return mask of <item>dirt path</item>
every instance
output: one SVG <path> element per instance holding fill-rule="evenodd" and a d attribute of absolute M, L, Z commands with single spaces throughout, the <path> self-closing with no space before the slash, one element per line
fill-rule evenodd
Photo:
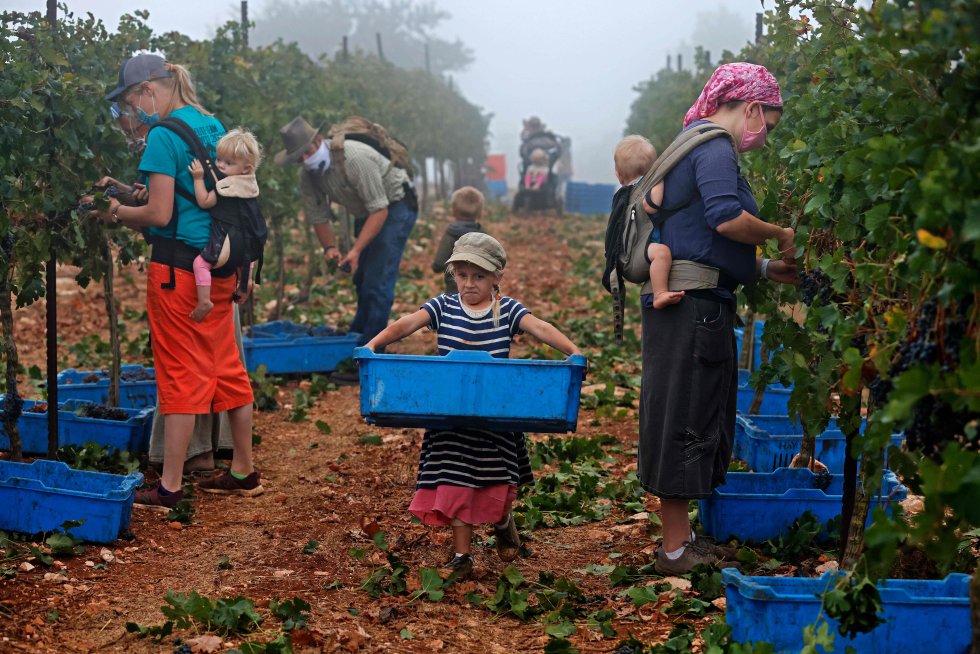
<path fill-rule="evenodd" d="M 0 581 L 0 652 L 173 652 L 169 639 L 160 644 L 127 633 L 124 624 L 159 625 L 165 591 L 198 592 L 211 598 L 243 596 L 253 600 L 266 617 L 270 598 L 301 597 L 312 605 L 312 620 L 296 651 L 489 652 L 541 651 L 550 640 L 539 621 L 524 623 L 511 616 L 498 616 L 466 599 L 469 591 L 492 597 L 502 565 L 491 549 L 477 546 L 474 580 L 451 588 L 441 602 L 411 601 L 407 596 L 372 598 L 359 586 L 384 559 L 361 528 L 375 522 L 409 570 L 409 589 L 418 588 L 418 568 L 440 566 L 450 554 L 449 531 L 413 524 L 406 510 L 413 490 L 421 431 L 373 428 L 360 420 L 357 388 L 341 388 L 322 394 L 301 423 L 287 421 L 293 393 L 305 383 L 293 380 L 279 388 L 280 412 L 256 414 L 256 433 L 263 438 L 255 453 L 267 493 L 254 499 L 199 496 L 193 525 L 176 528 L 154 512 L 133 511 L 134 541 L 116 541 L 102 570 L 99 546 L 90 546 L 85 554 Z M 579 573 L 587 564 L 644 563 L 652 550 L 646 522 L 614 508 L 603 521 L 558 529 L 538 529 L 531 534 L 530 556 L 514 562 L 526 579 L 537 579 L 539 571 L 570 576 L 581 588 L 594 610 L 612 608 L 617 636 L 605 639 L 581 619 L 571 640 L 580 652 L 611 651 L 619 638 L 631 633 L 645 641 L 663 641 L 672 619 L 649 607 L 638 609 L 603 576 Z M 604 296 L 577 291 L 575 261 L 594 259 L 601 264 L 603 226 L 599 219 L 547 219 L 495 221 L 487 227 L 505 243 L 510 259 L 503 287 L 540 316 L 563 327 L 561 318 L 591 316 L 606 309 Z M 620 414 L 582 409 L 578 435 L 612 434 L 622 447 L 602 464 L 618 478 L 634 468 L 635 412 L 627 407 Z M 80 292 L 65 285 L 62 316 L 65 347 L 100 329 L 101 294 L 95 287 Z M 401 270 L 424 271 L 413 284 L 432 295 L 438 289 L 439 278 L 428 271 L 432 240 L 440 236 L 445 220 L 428 218 L 431 222 L 410 250 Z M 18 334 L 22 343 L 43 324 L 43 305 L 18 313 Z M 139 314 L 143 293 L 138 274 L 121 283 L 124 307 Z M 434 337 L 420 333 L 396 347 L 399 352 L 432 352 Z M 24 365 L 43 365 L 43 351 L 25 347 Z M 400 314 L 417 307 L 417 298 L 400 299 L 394 310 Z M 380 446 L 360 442 L 365 434 L 381 435 Z M 48 582 L 44 574 L 64 570 L 64 576 Z M 234 637 L 225 639 L 221 651 L 242 641 Z M 318 420 L 330 425 L 329 435 L 314 427 Z M 303 553 L 310 540 L 320 543 L 311 554 Z M 367 552 L 361 560 L 351 555 L 352 548 Z M 266 626 L 275 631 L 279 621 L 266 618 Z M 527 344 L 518 344 L 515 356 L 527 351 Z M 230 570 L 218 565 L 226 555 Z"/>

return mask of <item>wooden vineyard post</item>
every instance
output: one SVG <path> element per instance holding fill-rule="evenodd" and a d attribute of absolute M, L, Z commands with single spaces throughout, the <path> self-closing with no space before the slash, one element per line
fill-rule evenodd
<path fill-rule="evenodd" d="M 109 387 L 108 405 L 114 407 L 120 406 L 120 390 L 121 362 L 120 343 L 118 329 L 118 313 L 114 295 L 114 260 L 108 238 L 103 243 L 103 257 L 106 263 L 106 267 L 103 281 L 106 311 L 109 321 L 109 332 L 111 356 L 110 382 Z"/>
<path fill-rule="evenodd" d="M 23 402 L 18 393 L 17 386 L 17 371 L 19 367 L 19 359 L 14 334 L 13 308 L 11 304 L 11 286 L 10 281 L 13 274 L 12 256 L 13 252 L 13 235 L 9 233 L 3 238 L 3 269 L 0 273 L 0 325 L 2 323 L 4 351 L 6 359 L 6 368 L 5 372 L 6 390 L 4 404 L 0 408 L 3 412 L 3 428 L 10 441 L 11 460 L 17 462 L 23 459 L 21 439 L 18 428 L 18 421 L 21 415 Z"/>
<path fill-rule="evenodd" d="M 752 370 L 752 358 L 754 351 L 754 337 L 755 313 L 750 311 L 746 316 L 743 330 L 742 347 L 738 363 L 738 367 L 743 369 Z"/>
<path fill-rule="evenodd" d="M 55 239 L 51 239 L 48 263 L 45 270 L 46 282 L 46 332 L 48 409 L 47 413 L 48 433 L 48 458 L 56 458 L 58 446 L 58 397 L 57 378 L 58 372 L 57 341 L 57 250 Z M 52 31 L 56 31 L 57 21 L 57 0 L 47 0 L 47 20 Z M 49 213 L 49 220 L 54 218 L 53 213 Z M 50 97 L 47 102 L 50 106 Z"/>

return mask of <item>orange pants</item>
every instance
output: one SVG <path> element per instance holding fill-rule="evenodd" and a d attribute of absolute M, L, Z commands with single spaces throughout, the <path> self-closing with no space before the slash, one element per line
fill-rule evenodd
<path fill-rule="evenodd" d="M 235 276 L 213 280 L 211 290 L 212 310 L 200 324 L 192 320 L 189 315 L 198 303 L 193 272 L 175 269 L 176 289 L 164 290 L 160 286 L 169 279 L 169 266 L 150 262 L 148 274 L 147 305 L 157 383 L 159 409 L 162 414 L 202 414 L 222 412 L 252 403 L 253 397 L 250 381 L 240 359 L 235 339 L 231 297 L 235 286 Z"/>

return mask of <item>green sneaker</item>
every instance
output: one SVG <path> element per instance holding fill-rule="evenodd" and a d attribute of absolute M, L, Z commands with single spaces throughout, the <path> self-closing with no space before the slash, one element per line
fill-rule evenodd
<path fill-rule="evenodd" d="M 254 471 L 245 478 L 240 480 L 227 472 L 199 483 L 197 487 L 200 491 L 208 493 L 238 495 L 252 497 L 262 494 L 264 490 L 260 482 L 258 471 Z"/>

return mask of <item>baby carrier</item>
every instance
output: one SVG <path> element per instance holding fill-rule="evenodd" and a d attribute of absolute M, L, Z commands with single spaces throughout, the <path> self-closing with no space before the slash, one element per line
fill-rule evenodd
<path fill-rule="evenodd" d="M 260 284 L 264 248 L 268 235 L 267 225 L 256 201 L 230 198 L 231 203 L 222 198 L 210 212 L 212 220 L 221 221 L 227 230 L 230 248 L 229 258 L 224 265 L 212 269 L 211 274 L 218 278 L 230 277 L 246 264 L 256 262 L 255 282 Z M 191 127 L 180 118 L 168 117 L 155 124 L 152 129 L 162 127 L 171 131 L 183 140 L 204 168 L 204 184 L 208 191 L 215 190 L 216 180 L 224 177 L 216 168 L 206 147 Z M 174 265 L 181 245 L 177 238 L 179 213 L 175 202 L 171 219 L 172 237 L 155 237 L 152 242 L 155 248 L 162 246 L 169 253 L 170 277 L 167 283 L 162 284 L 162 289 L 175 289 Z M 175 183 L 175 192 L 196 205 L 197 201 L 195 195 Z M 239 290 L 244 291 L 248 286 L 248 279 L 240 279 Z"/>
<path fill-rule="evenodd" d="M 654 206 L 657 211 L 653 216 L 646 214 L 643 205 L 644 198 L 653 187 L 664 180 L 671 170 L 701 144 L 718 137 L 725 137 L 732 141 L 733 148 L 737 148 L 729 132 L 719 125 L 707 124 L 684 130 L 660 155 L 639 182 L 622 188 L 615 194 L 605 236 L 605 266 L 602 279 L 603 286 L 613 295 L 614 331 L 616 339 L 622 341 L 624 324 L 625 281 L 642 285 L 641 293 L 650 293 L 649 270 L 650 262 L 647 256 L 647 248 L 653 228 L 662 226 L 668 218 L 691 205 L 698 195 L 696 191 L 681 204 L 671 208 Z M 673 259 L 671 270 L 671 290 L 690 290 L 715 287 L 720 282 L 734 286 L 735 282 L 718 269 L 695 262 Z"/>

